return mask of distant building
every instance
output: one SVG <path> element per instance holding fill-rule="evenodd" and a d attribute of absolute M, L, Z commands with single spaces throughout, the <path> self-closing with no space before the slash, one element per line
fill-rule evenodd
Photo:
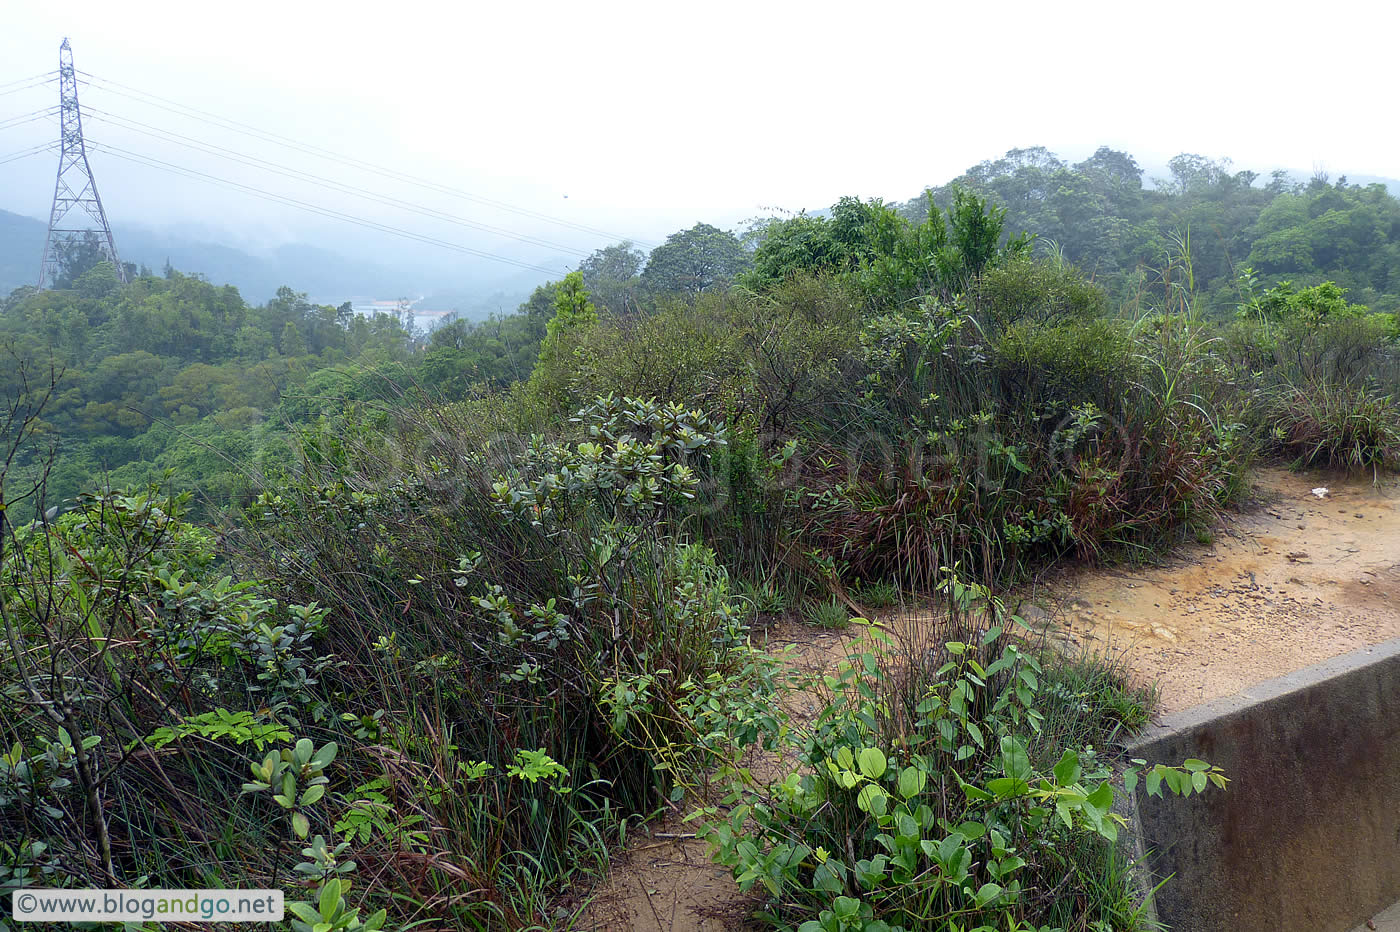
<path fill-rule="evenodd" d="M 416 330 L 427 333 L 454 316 L 456 311 L 428 309 L 418 307 L 424 297 L 393 299 L 381 299 L 364 296 L 356 296 L 342 299 L 330 300 L 318 299 L 319 303 L 328 303 L 338 307 L 349 303 L 352 313 L 365 317 L 372 317 L 381 314 L 404 314 Z"/>

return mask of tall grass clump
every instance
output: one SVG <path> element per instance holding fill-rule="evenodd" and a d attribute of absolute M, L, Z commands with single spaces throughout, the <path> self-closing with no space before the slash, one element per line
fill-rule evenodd
<path fill-rule="evenodd" d="M 1252 275 L 1245 273 L 1246 301 L 1240 308 L 1239 319 L 1226 331 L 1227 355 L 1240 381 L 1248 384 L 1248 421 L 1262 449 L 1291 460 L 1296 467 L 1320 467 L 1378 474 L 1400 462 L 1400 407 L 1395 400 L 1400 390 L 1400 346 L 1392 315 L 1370 314 L 1366 307 L 1348 303 L 1344 290 L 1331 283 L 1298 290 L 1288 281 L 1261 292 L 1254 288 Z"/>

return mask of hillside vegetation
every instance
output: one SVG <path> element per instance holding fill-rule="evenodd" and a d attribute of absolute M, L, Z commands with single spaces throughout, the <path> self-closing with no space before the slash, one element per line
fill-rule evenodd
<path fill-rule="evenodd" d="M 762 916 L 779 929 L 1146 929 L 1113 847 L 1115 792 L 1196 793 L 1227 782 L 1208 762 L 1117 761 L 1112 741 L 1145 720 L 1144 700 L 1110 671 L 1039 655 L 1004 593 L 1057 560 L 1147 559 L 1211 524 L 1244 493 L 1255 457 L 1376 474 L 1400 462 L 1400 329 L 1395 318 L 1400 207 L 1381 190 L 1320 183 L 1271 191 L 1210 167 L 1148 192 L 1126 162 L 1103 152 L 1080 167 L 1019 155 L 911 208 L 845 199 L 828 213 L 767 220 L 742 237 L 699 223 L 645 256 L 624 243 L 600 251 L 510 316 L 413 337 L 392 318 L 362 320 L 284 292 L 263 307 L 179 273 L 118 284 L 110 267 L 71 270 L 67 289 L 10 297 L 0 318 L 7 346 L 3 561 L 0 565 L 0 884 L 286 887 L 301 930 L 395 927 L 567 928 L 630 825 L 714 776 L 733 807 L 702 811 L 699 829 L 745 889 L 767 890 Z M 861 608 L 927 598 L 941 620 L 919 650 L 877 632 L 849 666 L 816 684 L 832 698 L 812 723 L 791 722 L 782 696 L 804 684 L 760 647 L 764 624 L 784 611 L 837 626 Z M 765 786 L 740 765 L 753 746 L 786 751 L 793 775 Z M 1217 265 L 1197 247 L 1217 231 L 1253 265 Z M 976 193 L 1025 181 L 1032 168 L 1045 176 L 1036 194 Z M 1267 238 L 1293 230 L 1310 246 L 1278 252 Z M 1077 216 L 1066 189 L 1099 184 Z"/>

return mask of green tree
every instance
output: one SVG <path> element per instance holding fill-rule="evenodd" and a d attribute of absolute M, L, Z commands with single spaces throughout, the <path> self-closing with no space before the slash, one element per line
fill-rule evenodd
<path fill-rule="evenodd" d="M 283 327 L 279 340 L 279 347 L 283 355 L 293 357 L 306 355 L 306 345 L 300 330 L 293 321 L 287 321 Z"/>
<path fill-rule="evenodd" d="M 635 247 L 631 241 L 625 240 L 619 243 L 597 250 L 580 263 L 579 270 L 583 277 L 584 284 L 591 289 L 596 287 L 602 281 L 625 282 L 638 276 L 647 258 L 645 253 Z"/>
<path fill-rule="evenodd" d="M 727 285 L 750 266 L 750 258 L 734 234 L 703 223 L 697 223 L 693 228 L 670 235 L 666 242 L 652 251 L 641 277 L 642 284 L 653 293 L 696 294 Z"/>
<path fill-rule="evenodd" d="M 555 314 L 548 324 L 537 364 L 529 382 L 530 395 L 549 412 L 557 412 L 568 406 L 571 398 L 569 387 L 574 352 L 598 319 L 597 311 L 584 284 L 582 272 L 575 271 L 568 274 L 559 284 L 554 302 Z"/>
<path fill-rule="evenodd" d="M 107 298 L 121 286 L 115 267 L 109 262 L 103 261 L 94 265 L 73 281 L 73 289 L 83 297 L 96 300 Z"/>

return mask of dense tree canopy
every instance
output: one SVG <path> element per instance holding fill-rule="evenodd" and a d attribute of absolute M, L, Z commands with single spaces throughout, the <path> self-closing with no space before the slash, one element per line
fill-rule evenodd
<path fill-rule="evenodd" d="M 12 363 L 0 368 L 0 387 L 8 399 L 26 394 L 25 378 L 44 384 L 51 365 L 57 380 L 54 397 L 45 408 L 43 429 L 61 452 L 50 485 L 50 499 L 62 502 L 107 474 L 116 483 L 143 482 L 194 458 L 202 460 L 200 469 L 177 469 L 176 485 L 208 492 L 210 498 L 225 503 L 257 450 L 269 450 L 287 414 L 286 401 L 302 392 L 310 373 L 342 362 L 376 366 L 408 360 L 413 351 L 413 338 L 396 316 L 358 317 L 348 309 L 313 305 L 304 296 L 285 287 L 265 306 L 248 306 L 236 290 L 172 271 L 164 279 L 145 274 L 122 286 L 110 264 L 97 262 L 78 275 L 70 288 L 37 292 L 21 288 L 0 304 L 0 343 Z M 302 414 L 318 414 L 320 405 L 311 405 Z"/>
<path fill-rule="evenodd" d="M 1006 227 L 1036 234 L 1043 247 L 1056 246 L 1065 257 L 1090 273 L 1120 300 L 1151 284 L 1152 274 L 1188 250 L 1197 288 L 1216 311 L 1227 312 L 1240 298 L 1234 283 L 1245 267 L 1253 267 L 1270 285 L 1289 278 L 1309 285 L 1330 279 L 1349 290 L 1351 300 L 1382 310 L 1396 310 L 1400 302 L 1400 202 L 1381 185 L 1350 185 L 1344 177 L 1334 182 L 1320 175 L 1302 183 L 1276 171 L 1266 182 L 1254 171 L 1233 171 L 1230 161 L 1182 153 L 1168 162 L 1169 177 L 1144 182 L 1144 172 L 1129 154 L 1102 147 L 1085 161 L 1071 165 L 1042 147 L 1012 150 L 1000 159 L 982 162 L 945 186 L 929 189 L 936 203 L 950 205 L 958 190 L 975 191 L 1007 209 Z M 919 217 L 925 209 L 923 198 L 904 205 L 905 216 Z"/>
<path fill-rule="evenodd" d="M 653 250 L 641 276 L 641 283 L 654 293 L 698 294 L 728 284 L 749 266 L 749 257 L 739 240 L 731 233 L 703 223 L 697 223 L 693 228 L 670 235 L 664 244 Z"/>

